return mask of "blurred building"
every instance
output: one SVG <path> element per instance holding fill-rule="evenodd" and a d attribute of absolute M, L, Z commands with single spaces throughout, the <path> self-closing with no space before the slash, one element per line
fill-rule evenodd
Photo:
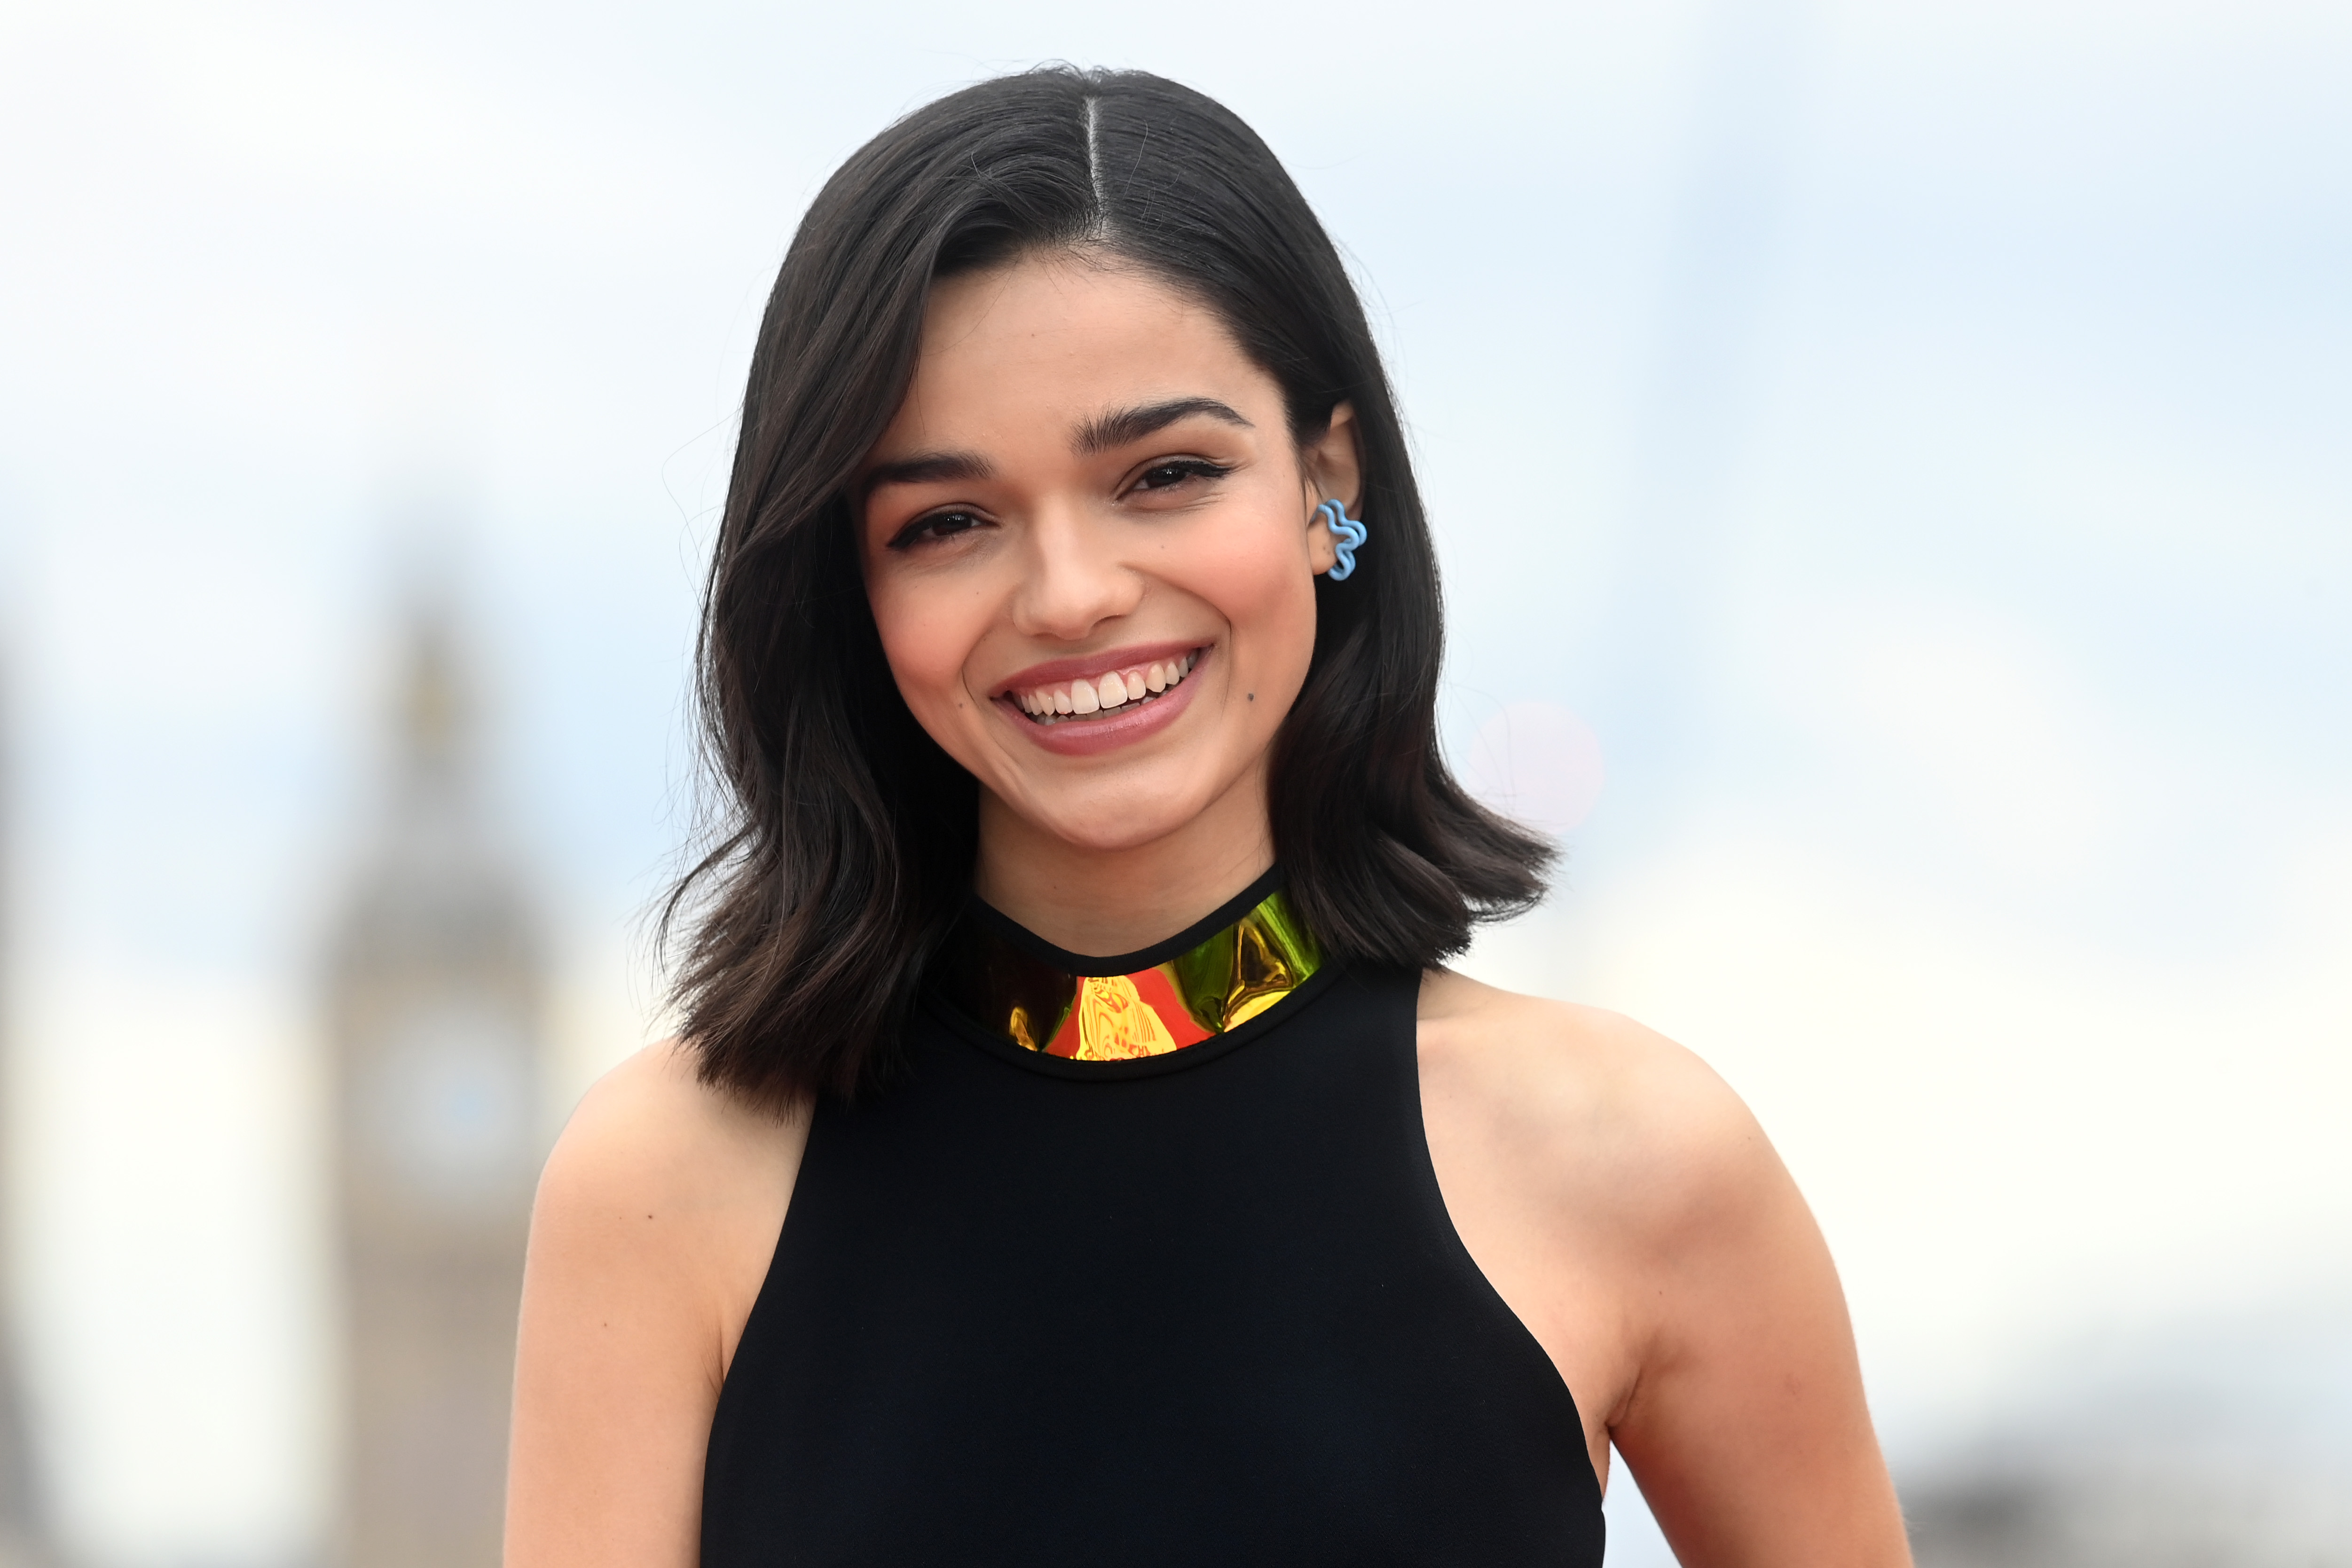
<path fill-rule="evenodd" d="M 0 1568 L 46 1568 L 56 1560 L 48 1548 L 33 1485 L 34 1470 L 21 1398 L 21 1386 L 15 1377 L 12 1355 L 0 1369 Z M 4 1342 L 13 1350 L 12 1337 Z"/>
<path fill-rule="evenodd" d="M 43 1522 L 34 1452 L 16 1355 L 17 1343 L 13 1313 L 6 1309 L 14 1292 L 0 1289 L 0 1568 L 44 1568 L 55 1560 Z M 13 953 L 12 901 L 0 896 L 0 955 Z M 14 782 L 5 747 L 0 747 L 0 806 L 10 802 L 5 785 Z M 0 1225 L 0 1258 L 14 1258 L 13 1238 L 5 1225 Z M 5 854 L 10 837 L 0 830 L 0 875 L 13 868 L 13 858 Z M 5 1189 L 0 1189 L 0 1216 L 9 1211 Z M 0 959 L 0 973 L 6 973 L 5 959 Z M 0 1016 L 7 1016 L 11 1009 L 0 1005 Z"/>
<path fill-rule="evenodd" d="M 1906 1500 L 1917 1568 L 2352 1568 L 2352 1476 L 2228 1463 L 2189 1464 L 2143 1454 L 2095 1452 L 2057 1458 L 2030 1468 L 2011 1461 L 1913 1493 Z"/>
<path fill-rule="evenodd" d="M 2352 1568 L 2352 1302 L 2320 1290 L 2242 1316 L 2115 1331 L 2042 1369 L 1998 1432 L 1981 1434 L 1927 1467 L 1906 1467 L 1903 1493 L 1919 1568 Z"/>
<path fill-rule="evenodd" d="M 512 1357 L 529 1207 L 539 1159 L 541 963 L 520 881 L 490 830 L 469 692 L 447 616 L 425 608 L 409 623 L 383 819 L 343 917 L 328 976 L 342 1268 L 345 1416 L 340 1562 L 347 1568 L 493 1568 L 499 1560 Z"/>

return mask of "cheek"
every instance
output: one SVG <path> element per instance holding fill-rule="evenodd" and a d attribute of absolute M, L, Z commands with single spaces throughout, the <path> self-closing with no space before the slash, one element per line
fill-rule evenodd
<path fill-rule="evenodd" d="M 1223 530 L 1212 549 L 1195 558 L 1186 587 L 1216 608 L 1234 628 L 1238 651 L 1248 667 L 1258 668 L 1293 657 L 1302 661 L 1311 650 L 1315 629 L 1314 580 L 1301 533 L 1291 529 L 1284 517 L 1261 521 L 1248 529 Z"/>
<path fill-rule="evenodd" d="M 946 589 L 944 584 L 887 580 L 869 581 L 869 601 L 885 656 L 898 689 L 919 719 L 951 709 L 962 694 L 961 668 L 978 637 L 971 595 Z"/>

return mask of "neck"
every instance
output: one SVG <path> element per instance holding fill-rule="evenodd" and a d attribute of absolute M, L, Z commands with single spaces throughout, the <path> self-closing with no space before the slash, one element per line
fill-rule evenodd
<path fill-rule="evenodd" d="M 982 790 L 975 889 L 987 903 L 1051 943 L 1077 953 L 1098 957 L 1135 952 L 1181 931 L 1244 889 L 1274 863 L 1263 764 L 1177 830 L 1146 843 L 1113 849 L 1077 845 L 1029 823 L 986 789 Z"/>

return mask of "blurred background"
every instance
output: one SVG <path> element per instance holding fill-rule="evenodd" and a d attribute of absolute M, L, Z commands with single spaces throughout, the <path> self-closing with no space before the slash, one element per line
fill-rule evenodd
<path fill-rule="evenodd" d="M 888 119 L 960 83 L 1046 58 L 1154 68 L 1222 97 L 1283 156 L 1354 265 L 1399 379 L 1448 574 L 1450 752 L 1486 796 L 1563 836 L 1568 870 L 1546 909 L 1483 940 L 1468 966 L 1501 983 L 1623 1009 L 1698 1049 L 1754 1106 L 1813 1201 L 1844 1274 L 1874 1405 L 1927 1565 L 2352 1563 L 2352 9 L 2283 0 L 1306 4 L 764 5 L 118 4 L 0 2 L 0 725 L 5 742 L 6 1372 L 0 1379 L 0 1560 L 113 1568 L 488 1563 L 509 1274 L 531 1164 L 587 1080 L 660 1029 L 642 920 L 694 818 L 686 658 L 751 339 L 781 251 L 818 183 Z M 1612 1563 L 1672 1561 L 1622 1474 L 1612 1489 Z"/>

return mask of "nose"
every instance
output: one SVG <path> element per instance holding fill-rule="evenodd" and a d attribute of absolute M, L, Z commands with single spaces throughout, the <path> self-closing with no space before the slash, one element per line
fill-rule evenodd
<path fill-rule="evenodd" d="M 1022 635 L 1068 641 L 1083 640 L 1107 621 L 1132 613 L 1143 594 L 1143 579 L 1118 558 L 1109 530 L 1095 525 L 1083 515 L 1055 509 L 1036 516 L 1026 531 L 1027 552 L 1024 577 L 1013 603 L 1013 621 Z"/>

